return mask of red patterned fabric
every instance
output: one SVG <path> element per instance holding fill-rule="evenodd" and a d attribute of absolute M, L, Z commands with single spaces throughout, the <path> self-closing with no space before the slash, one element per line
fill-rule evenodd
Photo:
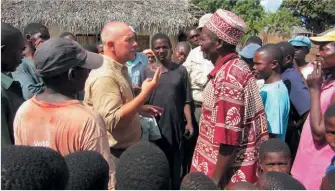
<path fill-rule="evenodd" d="M 204 98 L 200 123 L 199 135 L 192 162 L 191 172 L 199 171 L 211 177 L 214 171 L 219 151 L 219 144 L 233 145 L 238 147 L 237 153 L 229 169 L 229 173 L 224 178 L 231 183 L 242 181 L 246 181 L 253 183 L 257 181 L 259 146 L 261 143 L 268 139 L 268 134 L 266 118 L 263 105 L 255 79 L 246 63 L 237 57 L 237 54 L 229 54 L 219 61 L 209 76 L 210 80 L 207 84 L 203 94 Z"/>
<path fill-rule="evenodd" d="M 221 9 L 219 9 L 212 15 L 209 21 L 206 25 L 206 27 L 221 39 L 232 45 L 236 45 L 246 33 L 246 25 L 242 19 L 238 16 L 233 13 L 232 12 Z"/>

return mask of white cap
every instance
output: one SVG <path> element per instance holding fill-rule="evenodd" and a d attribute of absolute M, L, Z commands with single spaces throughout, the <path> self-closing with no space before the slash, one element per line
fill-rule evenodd
<path fill-rule="evenodd" d="M 209 20 L 210 18 L 213 14 L 209 13 L 204 15 L 199 19 L 199 24 L 197 28 L 201 28 L 205 26 Z"/>

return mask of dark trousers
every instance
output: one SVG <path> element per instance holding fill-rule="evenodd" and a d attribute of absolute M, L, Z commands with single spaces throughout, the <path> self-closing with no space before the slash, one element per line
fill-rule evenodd
<path fill-rule="evenodd" d="M 183 168 L 183 176 L 185 176 L 190 170 L 194 152 L 197 140 L 199 133 L 199 123 L 201 112 L 202 107 L 198 104 L 195 104 L 194 107 L 194 113 L 193 122 L 194 132 L 193 136 L 189 139 L 185 139 L 184 137 L 183 156 L 183 160 L 182 164 Z"/>
<path fill-rule="evenodd" d="M 181 160 L 182 162 L 180 150 L 178 148 L 174 148 L 163 136 L 163 138 L 156 141 L 155 142 L 158 147 L 164 152 L 168 160 L 170 168 L 170 188 L 173 190 L 179 190 L 180 188 L 181 177 L 182 171 L 181 173 L 182 167 Z"/>

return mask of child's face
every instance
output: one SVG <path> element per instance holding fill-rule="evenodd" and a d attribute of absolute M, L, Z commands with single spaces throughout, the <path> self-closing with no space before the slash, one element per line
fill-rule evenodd
<path fill-rule="evenodd" d="M 335 117 L 332 117 L 327 119 L 326 118 L 325 123 L 326 132 L 325 137 L 327 142 L 331 148 L 335 151 Z"/>
<path fill-rule="evenodd" d="M 261 167 L 264 173 L 265 172 L 273 172 L 271 171 L 281 172 L 289 174 L 291 167 L 291 158 L 286 155 L 285 153 L 281 152 L 267 152 L 269 153 L 264 153 L 263 159 L 261 162 Z"/>
<path fill-rule="evenodd" d="M 269 60 L 267 57 L 267 52 L 261 51 L 263 52 L 256 52 L 253 59 L 254 62 L 253 69 L 257 70 L 262 77 L 262 78 L 266 80 L 267 79 L 271 76 L 273 68 L 274 68 L 273 61 Z"/>

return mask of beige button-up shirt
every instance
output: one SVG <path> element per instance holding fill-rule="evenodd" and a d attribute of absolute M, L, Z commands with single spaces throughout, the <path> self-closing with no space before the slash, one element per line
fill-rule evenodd
<path fill-rule="evenodd" d="M 189 76 L 190 80 L 193 99 L 195 101 L 199 102 L 203 102 L 203 96 L 202 94 L 205 86 L 208 80 L 208 74 L 214 69 L 214 65 L 208 60 L 203 57 L 203 53 L 200 48 L 200 45 L 199 47 L 195 48 L 191 51 L 183 65 L 187 69 Z"/>
<path fill-rule="evenodd" d="M 99 113 L 103 118 L 106 124 L 109 146 L 118 149 L 125 149 L 139 141 L 141 137 L 141 128 L 140 119 L 138 114 L 135 115 L 132 120 L 120 123 L 120 116 L 121 106 L 130 101 L 134 98 L 130 77 L 129 78 L 127 67 L 115 61 L 108 57 L 104 56 L 104 63 L 100 68 L 91 71 L 85 85 L 85 92 L 84 103 L 91 108 Z"/>

